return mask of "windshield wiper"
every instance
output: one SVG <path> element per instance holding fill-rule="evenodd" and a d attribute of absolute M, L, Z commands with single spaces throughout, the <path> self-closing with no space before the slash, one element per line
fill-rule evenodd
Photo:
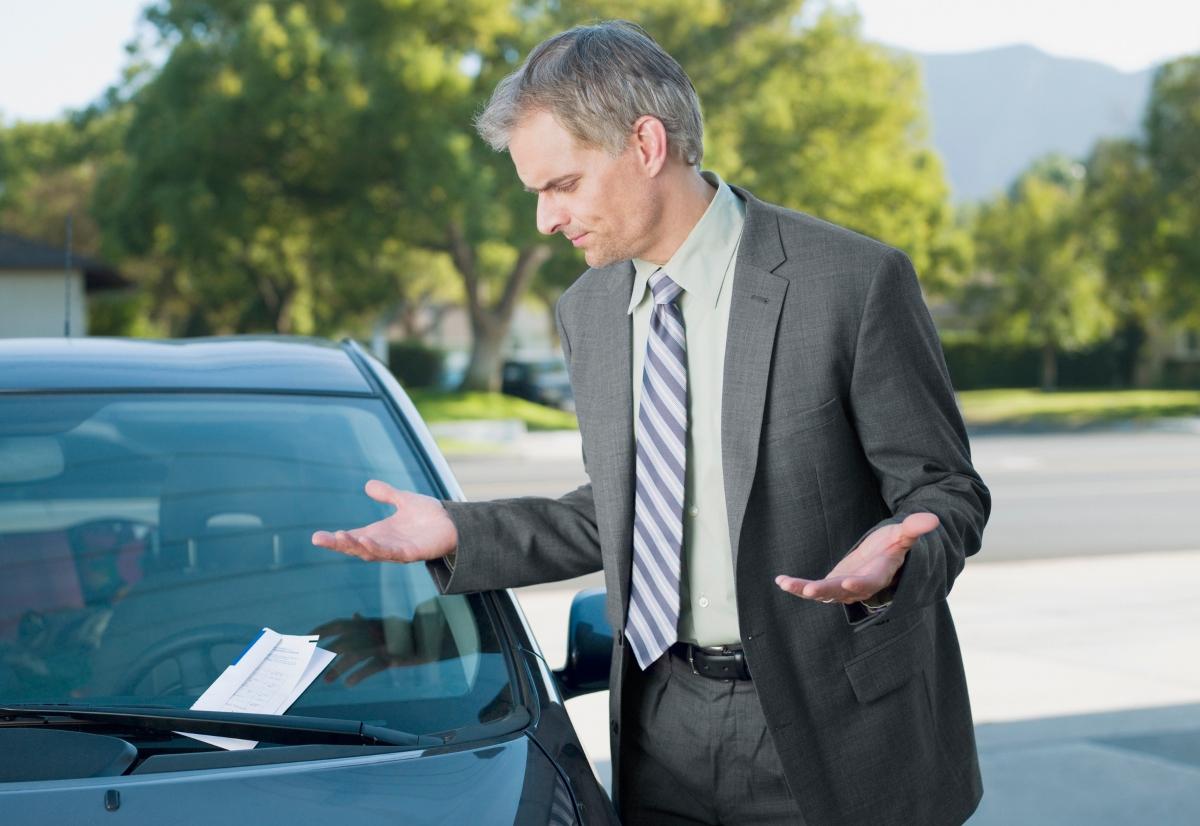
<path fill-rule="evenodd" d="M 67 704 L 0 704 L 0 720 L 14 720 L 8 725 L 21 724 L 13 718 L 33 718 L 43 725 L 56 725 L 55 718 L 163 732 L 179 731 L 263 741 L 287 745 L 311 744 L 315 742 L 424 747 L 444 744 L 445 739 L 437 735 L 417 734 L 358 721 L 293 715 L 271 715 L 204 711 L 148 706 L 98 706 Z"/>

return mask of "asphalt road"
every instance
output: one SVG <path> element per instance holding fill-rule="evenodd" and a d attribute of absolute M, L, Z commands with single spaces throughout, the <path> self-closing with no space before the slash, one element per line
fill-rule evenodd
<path fill-rule="evenodd" d="M 993 509 L 980 555 L 972 563 L 1089 555 L 1200 549 L 1196 515 L 1200 507 L 1200 427 L 1185 419 L 1173 427 L 1027 435 L 974 435 L 971 445 L 977 468 L 993 494 Z M 514 456 L 452 457 L 450 463 L 469 499 L 483 499 L 527 495 L 558 496 L 587 481 L 577 448 L 562 438 L 557 445 L 535 440 L 531 449 Z"/>

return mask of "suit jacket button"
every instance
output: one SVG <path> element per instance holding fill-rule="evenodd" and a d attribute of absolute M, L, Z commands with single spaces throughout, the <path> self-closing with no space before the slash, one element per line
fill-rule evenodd
<path fill-rule="evenodd" d="M 619 732 L 619 726 L 618 722 L 614 720 L 610 724 L 610 728 L 613 735 L 617 735 Z"/>

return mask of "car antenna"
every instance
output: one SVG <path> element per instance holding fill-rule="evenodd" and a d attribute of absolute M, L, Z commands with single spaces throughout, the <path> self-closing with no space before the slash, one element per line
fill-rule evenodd
<path fill-rule="evenodd" d="M 73 216 L 69 212 L 66 219 L 65 267 L 64 272 L 65 294 L 64 337 L 70 338 L 71 291 L 71 254 L 73 227 Z"/>

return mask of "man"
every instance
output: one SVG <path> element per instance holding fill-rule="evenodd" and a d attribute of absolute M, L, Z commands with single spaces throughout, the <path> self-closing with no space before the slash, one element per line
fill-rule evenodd
<path fill-rule="evenodd" d="M 537 227 L 583 248 L 589 268 L 561 298 L 556 314 L 575 394 L 589 484 L 558 499 L 527 498 L 475 503 L 439 502 L 371 481 L 367 494 L 396 506 L 395 515 L 361 529 L 314 534 L 314 543 L 370 560 L 427 561 L 446 593 L 519 586 L 604 570 L 610 620 L 616 629 L 611 692 L 614 798 L 626 823 L 950 824 L 963 822 L 979 802 L 981 787 L 962 661 L 945 598 L 967 555 L 978 551 L 991 500 L 970 461 L 968 444 L 936 335 L 908 258 L 896 249 L 806 215 L 770 205 L 700 169 L 703 139 L 699 103 L 683 69 L 638 27 L 621 21 L 574 28 L 539 45 L 517 71 L 500 83 L 477 125 L 489 143 L 510 153 L 519 177 L 537 197 Z"/>

